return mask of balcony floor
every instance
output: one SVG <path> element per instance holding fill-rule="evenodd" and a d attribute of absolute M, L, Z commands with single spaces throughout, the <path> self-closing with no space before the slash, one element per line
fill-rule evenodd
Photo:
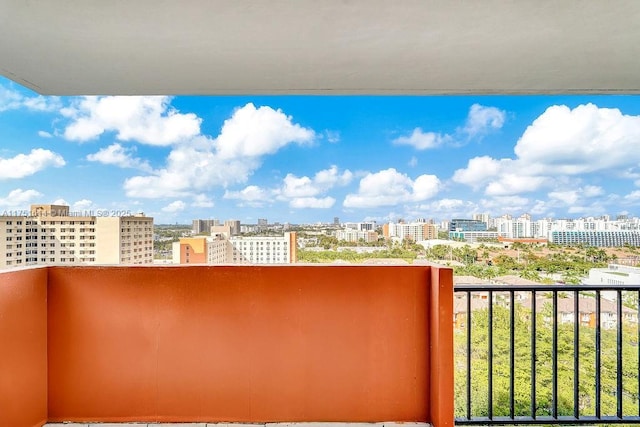
<path fill-rule="evenodd" d="M 107 427 L 172 427 L 176 426 L 185 427 L 344 427 L 430 427 L 430 423 L 412 422 L 390 422 L 368 423 L 353 423 L 331 422 L 308 422 L 286 423 L 147 423 L 143 422 L 139 423 L 71 423 L 65 422 L 63 423 L 47 423 L 43 427 L 88 427 L 92 426 Z"/>

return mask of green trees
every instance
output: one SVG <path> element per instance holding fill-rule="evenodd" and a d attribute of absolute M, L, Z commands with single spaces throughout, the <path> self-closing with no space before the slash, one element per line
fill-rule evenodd
<path fill-rule="evenodd" d="M 513 336 L 514 346 L 514 367 L 512 372 L 510 364 L 510 311 L 506 306 L 493 305 L 493 379 L 493 416 L 509 416 L 510 375 L 514 375 L 514 416 L 531 416 L 531 356 L 532 352 L 531 333 L 531 311 L 515 303 Z M 574 366 L 579 373 L 578 404 L 582 416 L 595 415 L 596 395 L 596 333 L 593 327 L 583 326 L 579 327 L 578 344 L 574 343 L 574 323 L 564 323 L 557 326 L 557 415 L 573 416 L 574 400 Z M 535 416 L 547 416 L 552 414 L 553 357 L 552 344 L 551 305 L 539 307 L 535 319 L 536 323 L 535 352 L 536 385 Z M 473 311 L 471 326 L 471 416 L 476 417 L 488 416 L 488 308 Z M 623 391 L 622 400 L 624 414 L 638 414 L 638 334 L 636 325 L 622 327 L 622 367 Z M 617 355 L 616 329 L 601 329 L 601 362 L 600 366 L 601 390 L 601 415 L 616 415 Z M 455 335 L 455 413 L 457 417 L 466 417 L 466 330 L 456 330 Z"/>

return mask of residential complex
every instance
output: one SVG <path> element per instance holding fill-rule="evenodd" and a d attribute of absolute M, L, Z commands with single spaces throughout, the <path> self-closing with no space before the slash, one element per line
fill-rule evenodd
<path fill-rule="evenodd" d="M 580 244 L 597 247 L 620 247 L 625 245 L 640 246 L 640 232 L 627 230 L 621 231 L 574 231 L 551 231 L 549 234 L 549 242 L 561 245 L 573 245 Z"/>
<path fill-rule="evenodd" d="M 383 225 L 383 234 L 385 238 L 390 239 L 402 240 L 406 238 L 414 241 L 415 242 L 426 240 L 436 239 L 438 230 L 434 224 L 423 222 L 414 222 L 412 223 L 389 223 Z"/>
<path fill-rule="evenodd" d="M 100 211 L 93 215 L 71 213 L 67 205 L 32 205 L 28 215 L 0 216 L 0 268 L 30 265 L 57 264 L 153 264 L 153 218 L 140 214 L 132 215 L 127 211 Z"/>
<path fill-rule="evenodd" d="M 370 243 L 378 241 L 378 233 L 374 231 L 361 231 L 350 228 L 346 228 L 344 229 L 338 230 L 335 232 L 335 236 L 338 240 L 350 242 L 357 242 L 362 241 L 366 243 Z"/>
<path fill-rule="evenodd" d="M 629 231 L 638 233 L 640 230 L 640 218 L 635 218 L 621 217 L 614 220 L 607 216 L 595 217 L 589 217 L 574 219 L 553 219 L 545 218 L 537 220 L 532 220 L 531 215 L 525 214 L 517 218 L 514 218 L 508 215 L 490 219 L 490 225 L 496 229 L 503 237 L 512 238 L 546 238 L 553 242 L 553 232 L 601 232 L 600 238 L 609 239 L 613 232 L 622 232 Z M 562 242 L 563 237 L 557 237 L 558 242 Z M 566 239 L 571 239 L 571 236 L 566 235 Z"/>
<path fill-rule="evenodd" d="M 173 244 L 173 262 L 177 264 L 289 264 L 297 262 L 297 238 L 295 232 L 287 232 L 282 236 L 262 236 L 256 237 L 236 236 L 232 235 L 231 227 L 227 225 L 214 232 L 209 236 L 200 236 L 181 239 Z"/>
<path fill-rule="evenodd" d="M 199 234 L 209 234 L 213 232 L 220 232 L 224 231 L 224 227 L 229 227 L 232 235 L 239 235 L 241 231 L 240 220 L 226 220 L 223 224 L 217 219 L 196 219 L 192 221 L 192 234 L 196 235 Z"/>

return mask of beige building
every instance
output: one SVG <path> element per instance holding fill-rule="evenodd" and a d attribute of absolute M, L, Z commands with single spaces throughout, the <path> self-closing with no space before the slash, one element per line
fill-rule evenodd
<path fill-rule="evenodd" d="M 100 210 L 94 215 L 75 215 L 69 211 L 69 207 L 61 205 L 32 205 L 28 215 L 0 216 L 0 268 L 9 268 L 29 265 L 86 263 L 93 264 L 153 264 L 153 218 L 142 215 L 130 215 L 126 212 Z"/>
<path fill-rule="evenodd" d="M 383 225 L 383 234 L 386 239 L 394 239 L 401 240 L 406 238 L 414 241 L 415 242 L 436 239 L 438 236 L 436 225 L 432 224 L 420 222 L 408 223 L 390 223 Z"/>

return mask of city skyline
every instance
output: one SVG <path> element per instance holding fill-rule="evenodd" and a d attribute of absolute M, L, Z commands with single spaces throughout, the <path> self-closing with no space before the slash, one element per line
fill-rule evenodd
<path fill-rule="evenodd" d="M 247 224 L 266 217 L 271 222 L 311 223 L 318 222 L 375 220 L 379 222 L 425 217 L 440 220 L 456 217 L 466 218 L 475 213 L 504 214 L 559 218 L 640 213 L 640 104 L 637 96 L 551 96 L 329 97 L 292 96 L 162 97 L 42 97 L 2 78 L 0 91 L 0 212 L 25 209 L 32 203 L 67 203 L 73 211 L 143 211 L 158 223 L 188 223 L 195 218 L 235 218 Z"/>

